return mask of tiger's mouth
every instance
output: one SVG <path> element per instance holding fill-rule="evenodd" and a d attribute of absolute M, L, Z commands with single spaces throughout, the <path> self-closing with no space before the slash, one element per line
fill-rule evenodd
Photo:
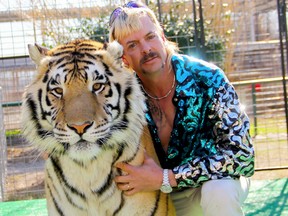
<path fill-rule="evenodd" d="M 111 135 L 112 134 L 109 134 L 104 137 L 97 139 L 96 142 L 92 142 L 82 139 L 81 139 L 73 145 L 75 146 L 77 150 L 86 150 L 96 146 L 96 144 L 99 148 L 99 146 L 103 146 L 108 139 Z"/>
<path fill-rule="evenodd" d="M 69 139 L 63 140 L 65 139 L 60 139 L 63 137 L 55 137 L 56 139 L 59 138 L 59 142 L 63 145 L 65 150 L 67 151 L 74 152 L 86 152 L 93 151 L 96 149 L 103 148 L 101 147 L 107 146 L 107 141 L 111 138 L 112 134 L 110 130 L 108 133 L 98 135 L 97 137 L 95 136 L 89 136 L 89 137 L 84 135 L 80 136 L 70 136 Z"/>
<path fill-rule="evenodd" d="M 80 140 L 76 143 L 74 144 L 77 150 L 85 150 L 90 149 L 94 144 L 95 146 L 95 143 L 89 142 L 85 140 L 82 139 Z"/>

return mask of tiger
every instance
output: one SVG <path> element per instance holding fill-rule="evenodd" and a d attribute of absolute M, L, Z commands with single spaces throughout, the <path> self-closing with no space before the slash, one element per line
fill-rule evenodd
<path fill-rule="evenodd" d="M 170 196 L 159 191 L 141 192 L 128 196 L 118 189 L 113 179 L 117 175 L 123 175 L 122 171 L 114 166 L 117 162 L 123 162 L 133 165 L 142 165 L 145 156 L 145 152 L 157 160 L 149 132 L 145 117 L 146 107 L 145 98 L 136 77 L 122 62 L 123 47 L 117 42 L 107 43 L 84 39 L 76 39 L 50 49 L 37 45 L 28 44 L 29 56 L 36 65 L 37 73 L 33 81 L 24 90 L 22 106 L 22 125 L 24 137 L 38 149 L 47 155 L 45 163 L 45 194 L 47 203 L 48 215 L 74 216 L 131 216 L 135 215 L 139 216 L 154 215 L 158 216 L 175 215 L 175 209 L 172 203 Z"/>

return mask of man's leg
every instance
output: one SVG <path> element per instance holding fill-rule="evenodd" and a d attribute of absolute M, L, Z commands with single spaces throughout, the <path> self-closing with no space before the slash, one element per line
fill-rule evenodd
<path fill-rule="evenodd" d="M 190 188 L 183 191 L 171 193 L 171 197 L 176 210 L 176 215 L 179 216 L 201 216 L 203 215 L 202 210 L 200 205 L 201 193 L 201 189 L 200 187 L 198 188 Z"/>
<path fill-rule="evenodd" d="M 250 184 L 250 180 L 241 176 L 240 180 L 213 180 L 205 182 L 202 187 L 201 194 L 201 199 L 200 204 L 203 210 L 203 215 L 208 216 L 243 216 L 244 214 L 242 210 L 242 206 L 248 194 Z"/>
<path fill-rule="evenodd" d="M 248 194 L 250 183 L 249 179 L 242 177 L 241 176 L 240 180 L 212 180 L 204 183 L 202 187 L 189 189 L 179 192 L 175 192 L 171 193 L 171 196 L 176 209 L 177 216 L 240 216 L 244 215 L 241 208 Z"/>

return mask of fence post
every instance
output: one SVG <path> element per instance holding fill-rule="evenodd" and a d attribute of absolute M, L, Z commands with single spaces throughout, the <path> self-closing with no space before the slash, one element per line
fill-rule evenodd
<path fill-rule="evenodd" d="M 3 201 L 4 201 L 5 187 L 6 172 L 7 166 L 6 168 L 7 150 L 6 137 L 5 133 L 4 122 L 4 116 L 2 106 L 1 104 L 0 109 L 0 202 Z M 2 105 L 2 89 L 0 85 L 0 102 Z"/>
<path fill-rule="evenodd" d="M 255 85 L 256 84 L 252 83 L 252 95 L 253 109 L 254 125 L 254 136 L 256 136 L 258 132 L 257 129 L 258 128 L 257 123 L 257 111 L 256 96 Z"/>
<path fill-rule="evenodd" d="M 279 38 L 281 54 L 281 66 L 283 81 L 284 102 L 285 107 L 286 123 L 286 127 L 287 139 L 288 137 L 288 107 L 286 83 L 285 77 L 287 76 L 288 68 L 287 62 L 288 60 L 288 44 L 287 39 L 288 41 L 287 30 L 286 11 L 286 0 L 277 0 L 278 21 L 279 25 Z M 286 54 L 284 49 L 285 49 L 286 47 Z M 285 57 L 286 55 L 286 59 L 285 61 Z M 285 42 L 285 46 L 284 45 Z"/>

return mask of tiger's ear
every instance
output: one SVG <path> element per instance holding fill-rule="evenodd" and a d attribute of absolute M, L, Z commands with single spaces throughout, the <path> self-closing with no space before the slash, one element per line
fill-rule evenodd
<path fill-rule="evenodd" d="M 33 45 L 29 44 L 28 46 L 29 54 L 30 57 L 34 63 L 38 66 L 39 66 L 41 61 L 46 55 L 49 50 L 47 48 L 37 45 L 38 44 Z"/>
<path fill-rule="evenodd" d="M 121 58 L 123 54 L 123 49 L 122 45 L 121 45 L 116 41 L 112 41 L 114 42 L 108 43 L 108 45 L 106 45 L 106 49 L 114 58 L 117 62 L 118 63 L 122 63 L 122 59 Z"/>

